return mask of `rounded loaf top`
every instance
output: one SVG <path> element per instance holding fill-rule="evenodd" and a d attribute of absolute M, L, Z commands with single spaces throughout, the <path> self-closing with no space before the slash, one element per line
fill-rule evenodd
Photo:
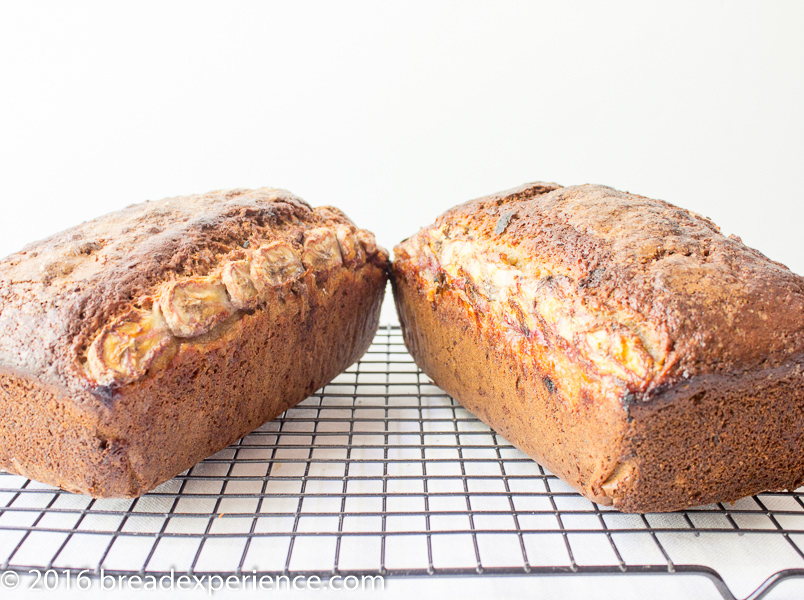
<path fill-rule="evenodd" d="M 592 352 L 612 356 L 613 352 L 594 337 L 594 328 L 607 321 L 631 337 L 644 355 L 629 354 L 633 361 L 623 379 L 631 375 L 643 382 L 642 391 L 659 391 L 673 381 L 705 373 L 739 372 L 756 367 L 772 367 L 804 354 L 804 278 L 742 243 L 737 236 L 725 236 L 711 220 L 668 203 L 598 185 L 564 187 L 549 183 L 535 183 L 464 203 L 444 213 L 431 225 L 395 248 L 397 260 L 420 260 L 429 255 L 445 269 L 470 276 L 465 264 L 484 263 L 479 269 L 487 276 L 486 297 L 497 298 L 506 287 L 514 298 L 530 285 L 537 303 L 528 301 L 528 308 L 540 312 L 537 322 L 570 332 L 568 339 L 576 339 L 579 331 Z M 554 303 L 542 302 L 549 285 Z M 628 344 L 618 338 L 618 353 Z"/>
<path fill-rule="evenodd" d="M 0 261 L 0 367 L 31 374 L 58 385 L 71 380 L 75 385 L 121 385 L 144 375 L 165 348 L 178 341 L 197 338 L 245 311 L 252 311 L 272 300 L 279 285 L 288 288 L 305 275 L 320 287 L 335 268 L 358 268 L 368 261 L 385 268 L 388 254 L 376 245 L 372 234 L 355 226 L 340 210 L 332 207 L 313 207 L 287 191 L 265 187 L 254 190 L 234 189 L 139 203 L 79 225 L 32 244 Z M 305 293 L 302 285 L 293 294 Z"/>

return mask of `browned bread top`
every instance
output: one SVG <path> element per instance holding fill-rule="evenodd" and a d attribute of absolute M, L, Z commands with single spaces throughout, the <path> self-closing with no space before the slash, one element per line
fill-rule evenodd
<path fill-rule="evenodd" d="M 33 244 L 0 261 L 0 369 L 36 376 L 40 381 L 77 391 L 104 392 L 136 380 L 165 361 L 180 343 L 198 343 L 247 312 L 264 309 L 267 301 L 282 305 L 283 294 L 304 294 L 306 287 L 295 285 L 298 279 L 308 275 L 321 284 L 335 268 L 358 268 L 369 262 L 386 269 L 388 256 L 369 232 L 357 228 L 340 210 L 330 207 L 314 208 L 286 191 L 264 188 L 255 190 L 236 189 L 142 203 L 77 226 Z"/>
<path fill-rule="evenodd" d="M 756 368 L 771 368 L 804 356 L 804 278 L 744 244 L 735 236 L 724 236 L 711 220 L 664 202 L 596 185 L 562 187 L 555 184 L 535 183 L 458 205 L 394 250 L 401 270 L 406 260 L 417 262 L 434 295 L 444 286 L 460 286 L 469 306 L 498 316 L 495 320 L 509 328 L 510 335 L 546 345 L 560 344 L 577 353 L 601 375 L 625 381 L 632 397 L 645 399 L 692 375 L 737 375 Z"/>

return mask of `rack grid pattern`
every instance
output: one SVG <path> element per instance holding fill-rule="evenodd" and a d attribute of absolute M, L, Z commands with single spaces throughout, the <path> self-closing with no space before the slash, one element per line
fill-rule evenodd
<path fill-rule="evenodd" d="M 64 492 L 14 475 L 0 473 L 0 563 L 3 569 L 70 568 L 116 573 L 165 574 L 173 570 L 190 574 L 354 575 L 416 576 L 487 575 L 696 574 L 709 578 L 724 598 L 761 598 L 783 579 L 804 576 L 804 488 L 790 493 L 765 493 L 727 505 L 718 504 L 671 514 L 626 515 L 588 501 L 481 423 L 422 374 L 406 351 L 397 325 L 382 327 L 366 355 L 342 375 L 302 403 L 149 494 L 135 500 L 97 500 Z"/>

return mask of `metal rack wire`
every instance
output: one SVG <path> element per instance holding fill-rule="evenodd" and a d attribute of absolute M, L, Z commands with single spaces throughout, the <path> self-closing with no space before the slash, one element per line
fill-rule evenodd
<path fill-rule="evenodd" d="M 590 502 L 507 443 L 429 381 L 418 369 L 403 346 L 399 327 L 388 325 L 380 329 L 369 352 L 346 372 L 304 402 L 151 493 L 134 500 L 93 500 L 8 474 L 0 474 L 0 561 L 3 569 L 21 571 L 52 568 L 163 575 L 173 569 L 190 574 L 344 575 L 427 576 L 475 575 L 696 574 L 708 577 L 726 600 L 738 595 L 761 598 L 784 579 L 804 576 L 804 488 L 792 493 L 763 493 L 727 506 L 719 504 L 672 514 L 627 515 Z"/>

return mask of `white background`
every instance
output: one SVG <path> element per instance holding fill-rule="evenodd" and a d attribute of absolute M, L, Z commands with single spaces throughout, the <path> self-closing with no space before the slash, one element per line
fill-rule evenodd
<path fill-rule="evenodd" d="M 565 184 L 599 183 L 670 201 L 709 216 L 724 228 L 800 273 L 804 271 L 800 231 L 804 215 L 804 2 L 697 2 L 634 3 L 430 2 L 270 2 L 2 3 L 0 11 L 0 256 L 73 224 L 135 202 L 229 187 L 283 186 L 314 204 L 337 204 L 389 248 L 456 203 L 535 179 Z"/>
<path fill-rule="evenodd" d="M 804 2 L 697 2 L 631 3 L 431 2 L 271 2 L 0 3 L 0 256 L 80 221 L 144 200 L 231 187 L 283 186 L 314 204 L 336 204 L 389 248 L 454 204 L 532 180 L 555 181 L 564 184 L 599 183 L 667 200 L 704 214 L 773 258 L 804 274 L 801 229 L 804 218 Z"/>

